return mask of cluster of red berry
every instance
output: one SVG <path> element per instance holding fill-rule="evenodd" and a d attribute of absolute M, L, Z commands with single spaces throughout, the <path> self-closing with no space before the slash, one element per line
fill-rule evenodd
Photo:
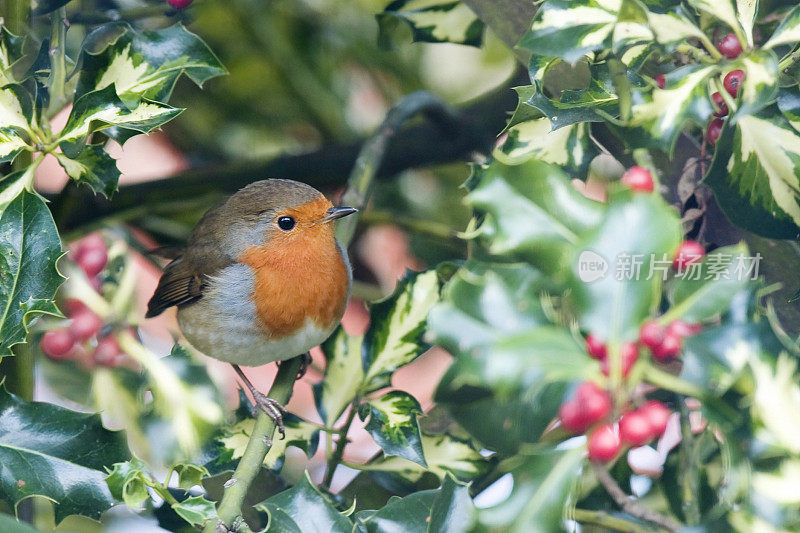
<path fill-rule="evenodd" d="M 63 310 L 69 321 L 69 326 L 55 329 L 46 332 L 41 339 L 40 348 L 45 355 L 54 360 L 74 360 L 82 362 L 88 366 L 97 365 L 112 367 L 118 366 L 125 361 L 125 357 L 115 337 L 111 335 L 101 335 L 104 324 L 102 319 L 78 299 L 67 299 L 63 305 Z M 72 259 L 86 275 L 92 285 L 98 292 L 102 292 L 102 281 L 100 275 L 108 263 L 108 251 L 105 241 L 100 234 L 92 234 L 79 242 L 70 255 Z"/>
<path fill-rule="evenodd" d="M 719 92 L 712 93 L 712 101 L 714 108 L 713 114 L 716 118 L 710 121 L 706 130 L 706 137 L 710 143 L 715 144 L 719 136 L 724 125 L 724 121 L 723 117 L 727 116 L 729 112 L 728 106 L 723 97 Z M 733 34 L 728 34 L 718 43 L 717 47 L 721 54 L 729 59 L 735 59 L 741 54 L 743 50 L 739 39 Z M 744 78 L 745 72 L 737 69 L 730 72 L 723 78 L 723 85 L 726 92 L 734 99 L 738 96 L 739 88 Z"/>
<path fill-rule="evenodd" d="M 664 404 L 656 400 L 649 400 L 641 406 L 622 415 L 616 426 L 607 420 L 612 412 L 612 401 L 608 393 L 593 382 L 586 381 L 579 385 L 571 399 L 563 403 L 559 411 L 559 417 L 565 429 L 574 434 L 581 434 L 594 427 L 588 436 L 587 448 L 590 461 L 607 462 L 615 458 L 624 446 L 639 447 L 664 434 L 671 412 Z"/>

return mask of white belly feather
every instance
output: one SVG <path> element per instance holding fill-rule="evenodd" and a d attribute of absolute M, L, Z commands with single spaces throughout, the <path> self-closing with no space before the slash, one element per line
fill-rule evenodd
<path fill-rule="evenodd" d="M 216 276 L 210 279 L 201 299 L 178 310 L 178 323 L 186 339 L 197 349 L 209 356 L 223 361 L 246 366 L 257 366 L 298 356 L 324 341 L 332 332 L 337 324 L 325 329 L 317 327 L 310 319 L 297 331 L 279 339 L 271 339 L 257 317 L 256 308 L 252 298 L 254 275 L 249 266 L 237 263 L 224 269 Z"/>

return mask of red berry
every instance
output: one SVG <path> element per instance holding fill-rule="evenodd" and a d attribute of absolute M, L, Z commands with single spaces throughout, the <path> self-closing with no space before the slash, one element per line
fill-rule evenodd
<path fill-rule="evenodd" d="M 721 133 L 724 123 L 721 118 L 716 118 L 710 122 L 707 128 L 706 133 L 706 137 L 711 144 L 715 144 Z"/>
<path fill-rule="evenodd" d="M 107 250 L 107 246 L 103 237 L 98 233 L 92 233 L 77 242 L 75 248 L 75 260 L 78 261 L 80 257 L 86 252 L 90 250 Z"/>
<path fill-rule="evenodd" d="M 653 437 L 659 437 L 664 433 L 669 419 L 672 413 L 664 404 L 656 400 L 649 401 L 639 409 L 647 419 L 650 425 Z"/>
<path fill-rule="evenodd" d="M 123 357 L 122 351 L 116 338 L 112 336 L 106 336 L 98 342 L 98 344 L 93 353 L 93 358 L 96 364 L 103 366 L 112 367 L 118 366 L 121 362 Z"/>
<path fill-rule="evenodd" d="M 682 338 L 668 332 L 661 344 L 652 350 L 653 357 L 660 362 L 668 362 L 675 358 L 680 352 L 682 344 Z"/>
<path fill-rule="evenodd" d="M 639 336 L 639 342 L 648 348 L 652 349 L 661 344 L 666 333 L 666 327 L 655 321 L 648 321 L 641 325 Z"/>
<path fill-rule="evenodd" d="M 589 355 L 593 358 L 599 360 L 604 360 L 607 356 L 607 349 L 605 345 L 600 338 L 595 335 L 590 333 L 586 338 L 586 349 Z"/>
<path fill-rule="evenodd" d="M 103 249 L 88 249 L 77 258 L 77 263 L 90 279 L 99 274 L 107 264 L 108 258 L 107 251 Z"/>
<path fill-rule="evenodd" d="M 95 336 L 103 325 L 103 321 L 100 317 L 90 310 L 87 309 L 72 316 L 72 322 L 69 329 L 72 334 L 77 341 L 83 342 Z"/>
<path fill-rule="evenodd" d="M 638 349 L 634 343 L 627 342 L 622 344 L 620 351 L 622 376 L 627 378 L 632 368 L 638 359 L 639 355 Z M 601 372 L 606 376 L 610 376 L 610 364 L 608 359 L 606 359 L 601 362 Z"/>
<path fill-rule="evenodd" d="M 690 324 L 682 320 L 673 320 L 667 328 L 667 334 L 674 335 L 683 338 L 694 335 L 702 331 L 702 324 Z"/>
<path fill-rule="evenodd" d="M 722 117 L 728 115 L 729 111 L 728 107 L 723 97 L 719 92 L 712 93 L 712 99 L 715 109 L 713 113 L 715 117 Z"/>
<path fill-rule="evenodd" d="M 666 80 L 664 74 L 660 74 L 656 76 L 655 75 L 654 80 L 659 88 L 660 89 L 664 89 L 666 85 Z"/>
<path fill-rule="evenodd" d="M 74 347 L 75 340 L 69 330 L 65 329 L 59 329 L 46 332 L 42 338 L 40 344 L 41 349 L 44 354 L 53 359 L 64 359 L 66 354 Z"/>
<path fill-rule="evenodd" d="M 654 189 L 653 179 L 651 173 L 646 168 L 639 166 L 634 166 L 627 169 L 621 178 L 621 182 L 635 192 L 652 192 Z"/>
<path fill-rule="evenodd" d="M 587 447 L 589 459 L 596 462 L 606 463 L 612 460 L 620 450 L 621 446 L 620 439 L 613 427 L 609 424 L 604 424 L 596 429 L 589 435 Z"/>
<path fill-rule="evenodd" d="M 722 55 L 729 59 L 734 59 L 740 55 L 743 50 L 740 42 L 734 33 L 729 33 L 718 43 L 717 48 Z"/>
<path fill-rule="evenodd" d="M 167 1 L 170 5 L 176 9 L 184 9 L 189 6 L 192 2 L 194 0 L 167 0 Z"/>
<path fill-rule="evenodd" d="M 653 437 L 651 424 L 647 416 L 638 410 L 634 410 L 623 415 L 619 422 L 619 432 L 621 440 L 635 447 L 641 446 L 647 443 Z"/>
<path fill-rule="evenodd" d="M 75 299 L 68 299 L 64 302 L 63 309 L 66 316 L 70 317 L 88 309 L 88 308 L 82 301 Z"/>
<path fill-rule="evenodd" d="M 738 94 L 739 88 L 744 78 L 745 74 L 743 70 L 735 70 L 728 73 L 725 77 L 723 81 L 724 87 L 731 96 L 735 98 Z"/>
<path fill-rule="evenodd" d="M 605 418 L 611 413 L 612 403 L 608 394 L 593 382 L 583 382 L 576 390 L 573 400 L 577 405 L 588 427 Z"/>
<path fill-rule="evenodd" d="M 581 409 L 575 401 L 567 401 L 562 404 L 559 409 L 559 417 L 565 429 L 571 433 L 576 434 L 582 433 L 587 427 L 586 420 Z"/>
<path fill-rule="evenodd" d="M 691 240 L 686 240 L 681 243 L 675 255 L 673 266 L 676 270 L 683 271 L 689 265 L 700 260 L 705 253 L 705 249 L 698 242 Z"/>

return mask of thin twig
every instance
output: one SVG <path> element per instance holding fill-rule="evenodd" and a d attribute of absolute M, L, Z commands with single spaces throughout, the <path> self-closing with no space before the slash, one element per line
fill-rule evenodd
<path fill-rule="evenodd" d="M 646 533 L 648 529 L 623 519 L 615 517 L 601 511 L 579 509 L 575 508 L 572 513 L 572 518 L 576 521 L 582 524 L 588 524 L 600 526 L 607 529 L 624 533 Z"/>
<path fill-rule="evenodd" d="M 671 532 L 678 530 L 681 526 L 677 521 L 641 505 L 627 495 L 619 486 L 605 467 L 593 462 L 594 471 L 598 480 L 621 509 L 631 515 L 661 527 Z"/>
<path fill-rule="evenodd" d="M 327 489 L 329 489 L 337 467 L 341 463 L 347 442 L 347 435 L 355 417 L 357 411 L 357 407 L 354 403 L 351 407 L 346 421 L 338 432 L 339 438 L 333 451 L 328 458 L 327 465 L 326 474 L 321 486 Z"/>

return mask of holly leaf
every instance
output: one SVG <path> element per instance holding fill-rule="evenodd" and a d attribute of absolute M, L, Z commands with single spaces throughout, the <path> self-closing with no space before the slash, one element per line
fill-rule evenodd
<path fill-rule="evenodd" d="M 24 56 L 23 47 L 25 38 L 12 34 L 5 25 L 0 28 L 0 87 L 16 82 L 11 68 Z"/>
<path fill-rule="evenodd" d="M 534 56 L 551 57 L 559 57 L 570 63 L 574 63 L 587 53 L 603 48 L 610 48 L 613 30 L 618 18 L 619 1 L 607 0 L 550 0 L 540 7 L 530 29 L 522 38 L 518 46 L 531 52 Z"/>
<path fill-rule="evenodd" d="M 196 35 L 190 32 L 181 23 L 160 30 L 138 31 L 125 24 L 103 26 L 92 32 L 86 39 L 81 57 L 82 67 L 76 90 L 76 101 L 90 93 L 113 87 L 121 100 L 130 105 L 142 99 L 160 102 L 168 102 L 177 78 L 184 73 L 199 86 L 209 79 L 227 73 L 225 69 L 207 45 Z M 110 29 L 116 30 L 116 35 L 109 40 Z"/>
<path fill-rule="evenodd" d="M 484 24 L 465 3 L 459 0 L 394 0 L 376 17 L 379 27 L 379 41 L 383 47 L 389 47 L 398 25 L 405 24 L 411 29 L 414 42 L 428 42 L 437 43 L 446 42 L 476 46 L 480 46 L 483 40 Z"/>
<path fill-rule="evenodd" d="M 115 463 L 105 480 L 114 499 L 121 501 L 130 507 L 140 509 L 144 503 L 150 499 L 150 495 L 147 489 L 147 480 L 149 473 L 147 465 L 137 457 L 133 457 L 130 461 Z"/>
<path fill-rule="evenodd" d="M 36 316 L 44 314 L 61 315 L 52 300 L 63 279 L 56 267 L 56 261 L 62 255 L 61 244 L 52 215 L 42 199 L 37 195 L 24 190 L 7 205 L 0 216 L 0 357 L 13 354 L 10 347 L 25 341 L 29 324 Z"/>
<path fill-rule="evenodd" d="M 583 280 L 575 284 L 575 294 L 581 309 L 578 320 L 583 330 L 592 332 L 609 342 L 636 339 L 640 324 L 654 312 L 661 299 L 661 288 L 665 270 L 671 265 L 672 255 L 681 241 L 682 233 L 680 222 L 673 208 L 658 195 L 626 194 L 611 201 L 597 230 L 585 238 L 573 256 L 572 265 L 576 279 Z M 603 265 L 592 270 L 588 266 Z"/>
<path fill-rule="evenodd" d="M 0 529 L 6 533 L 41 533 L 40 531 L 24 522 L 19 521 L 13 517 L 5 514 L 0 514 Z"/>
<path fill-rule="evenodd" d="M 182 501 L 171 505 L 172 509 L 182 518 L 191 525 L 200 527 L 208 521 L 218 519 L 215 503 L 206 499 L 202 495 L 188 497 Z"/>
<path fill-rule="evenodd" d="M 604 206 L 581 195 L 570 183 L 567 176 L 555 166 L 536 160 L 530 160 L 518 165 L 508 166 L 496 160 L 487 165 L 474 167 L 472 180 L 475 185 L 465 201 L 480 213 L 485 213 L 485 219 L 474 235 L 488 246 L 489 253 L 509 259 L 527 261 L 556 279 L 562 279 L 567 271 L 572 251 L 582 235 L 599 222 Z"/>
<path fill-rule="evenodd" d="M 26 402 L 0 388 L 0 459 L 4 474 L 0 479 L 0 497 L 11 505 L 33 495 L 45 496 L 54 502 L 57 522 L 71 514 L 80 514 L 97 519 L 101 513 L 115 503 L 106 481 L 105 468 L 130 458 L 124 433 L 108 430 L 103 427 L 99 415 L 79 413 L 44 402 Z"/>
<path fill-rule="evenodd" d="M 358 394 L 363 383 L 364 371 L 362 366 L 361 353 L 363 340 L 363 336 L 349 336 L 340 325 L 335 332 L 323 343 L 321 347 L 326 359 L 325 376 L 321 383 L 314 388 L 318 410 L 324 421 L 326 426 L 332 426 L 342 414 L 346 408 Z"/>
<path fill-rule="evenodd" d="M 533 158 L 560 166 L 570 175 L 585 180 L 590 162 L 600 152 L 589 137 L 589 123 L 573 124 L 553 131 L 549 118 L 540 118 L 518 123 L 508 128 L 506 141 L 493 152 L 493 157 L 502 163 L 510 165 L 518 164 Z"/>
<path fill-rule="evenodd" d="M 351 533 L 353 529 L 353 524 L 344 514 L 340 513 L 322 493 L 314 486 L 306 472 L 299 482 L 292 487 L 256 505 L 257 509 L 266 512 L 270 517 L 270 530 L 292 532 L 303 532 L 322 531 L 334 533 Z"/>
<path fill-rule="evenodd" d="M 315 425 L 289 414 L 284 420 L 286 438 L 274 439 L 271 447 L 263 461 L 264 466 L 278 472 L 282 467 L 286 449 L 290 446 L 298 447 L 307 453 L 309 457 L 315 453 L 318 441 L 319 428 Z M 230 451 L 229 460 L 237 460 L 242 457 L 256 421 L 250 417 L 237 423 L 226 431 L 227 435 L 218 439 L 224 448 Z"/>
<path fill-rule="evenodd" d="M 117 189 L 118 179 L 121 174 L 114 159 L 98 145 L 88 145 L 73 158 L 68 157 L 62 153 L 55 154 L 58 161 L 70 177 L 80 183 L 86 184 L 96 193 L 100 193 L 109 198 Z"/>
<path fill-rule="evenodd" d="M 737 11 L 732 0 L 688 0 L 688 4 L 701 12 L 725 23 L 732 29 L 743 31 Z M 744 46 L 752 46 L 752 21 L 755 15 L 755 10 L 749 13 L 750 17 L 750 28 L 748 38 L 750 42 L 741 44 Z M 746 6 L 747 2 L 741 0 L 737 0 L 737 4 Z M 742 15 L 746 18 L 750 9 L 746 9 Z"/>
<path fill-rule="evenodd" d="M 427 472 L 431 472 L 441 479 L 450 474 L 460 480 L 468 481 L 474 479 L 487 472 L 491 465 L 490 461 L 481 455 L 470 442 L 458 439 L 448 434 L 430 435 L 422 433 L 421 437 L 423 454 L 428 468 L 402 457 L 382 455 L 366 464 L 359 467 L 364 470 L 394 473 L 415 483 Z"/>
<path fill-rule="evenodd" d="M 116 127 L 115 132 L 107 132 L 122 144 L 130 137 L 140 133 L 148 133 L 177 116 L 183 110 L 157 102 L 142 99 L 130 107 L 117 97 L 116 88 L 112 85 L 86 94 L 76 100 L 64 127 L 58 136 L 57 142 L 66 156 L 74 158 L 81 152 L 89 134 L 114 126 Z"/>
<path fill-rule="evenodd" d="M 764 50 L 746 55 L 738 60 L 740 68 L 746 73 L 740 85 L 740 92 L 739 105 L 731 120 L 736 121 L 740 116 L 756 114 L 769 105 L 775 102 L 778 95 L 778 60 L 773 51 Z"/>
<path fill-rule="evenodd" d="M 579 479 L 582 468 L 584 451 L 581 447 L 569 450 L 545 451 L 520 458 L 521 464 L 511 471 L 514 479 L 512 494 L 498 505 L 480 510 L 478 514 L 479 521 L 483 526 L 497 530 L 506 529 L 517 531 L 529 531 L 558 533 L 565 530 L 564 518 L 567 514 L 565 510 L 572 485 Z"/>
<path fill-rule="evenodd" d="M 371 323 L 364 337 L 363 367 L 364 375 L 362 392 L 366 393 L 389 385 L 391 375 L 396 369 L 409 363 L 429 348 L 422 339 L 429 310 L 438 301 L 440 286 L 438 274 L 434 269 L 420 273 L 408 271 L 398 283 L 394 293 L 385 299 L 370 306 Z"/>
<path fill-rule="evenodd" d="M 30 94 L 23 86 L 15 84 L 10 84 L 0 87 L 0 123 L 4 131 L 9 130 L 21 132 L 27 132 L 30 136 L 32 129 L 31 124 L 33 120 L 33 101 Z"/>
<path fill-rule="evenodd" d="M 767 41 L 762 47 L 762 49 L 770 49 L 779 46 L 793 44 L 800 41 L 800 5 L 793 8 L 786 16 Z"/>
<path fill-rule="evenodd" d="M 777 108 L 773 106 L 762 111 L 758 116 L 746 115 L 739 117 L 735 124 L 727 121 L 717 142 L 713 161 L 704 180 L 714 191 L 716 200 L 727 216 L 734 224 L 758 234 L 772 238 L 796 238 L 800 232 L 800 201 L 798 195 L 798 177 L 800 173 L 800 137 Z"/>
<path fill-rule="evenodd" d="M 183 489 L 188 490 L 191 488 L 202 484 L 202 479 L 210 475 L 208 469 L 201 465 L 189 463 L 178 463 L 171 468 L 179 475 L 179 481 L 178 486 Z"/>
<path fill-rule="evenodd" d="M 414 397 L 403 391 L 391 391 L 378 398 L 374 398 L 360 408 L 360 416 L 363 421 L 369 417 L 365 428 L 370 434 L 386 455 L 396 455 L 417 463 L 423 466 L 427 466 L 424 459 L 419 425 L 417 421 L 417 416 L 423 413 L 419 403 Z"/>
<path fill-rule="evenodd" d="M 719 72 L 718 66 L 705 66 L 697 64 L 692 64 L 674 70 L 665 75 L 666 85 L 664 89 L 655 88 L 647 91 L 635 91 L 629 126 L 633 128 L 628 132 L 632 136 L 642 132 L 639 144 L 652 146 L 672 152 L 678 137 L 684 129 L 687 122 L 693 122 L 702 126 L 712 114 L 712 108 L 707 90 L 708 80 Z"/>
<path fill-rule="evenodd" d="M 5 162 L 12 162 L 16 157 L 28 144 L 26 140 L 13 128 L 0 128 L 0 163 Z"/>

